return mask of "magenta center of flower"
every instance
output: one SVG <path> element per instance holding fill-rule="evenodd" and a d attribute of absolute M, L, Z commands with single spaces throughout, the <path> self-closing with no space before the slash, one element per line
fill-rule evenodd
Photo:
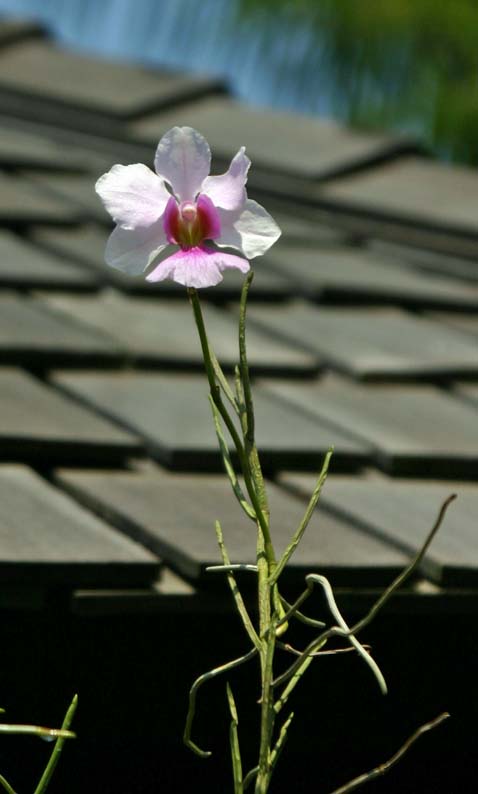
<path fill-rule="evenodd" d="M 198 246 L 206 240 L 212 240 L 220 237 L 220 220 L 218 211 L 211 201 L 206 195 L 200 194 L 195 202 L 186 201 L 179 204 L 173 195 L 169 200 L 164 215 L 164 229 L 169 242 L 178 245 L 185 250 Z"/>

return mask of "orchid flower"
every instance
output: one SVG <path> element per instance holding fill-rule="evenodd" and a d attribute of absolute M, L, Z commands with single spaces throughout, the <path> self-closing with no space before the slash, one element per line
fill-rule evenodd
<path fill-rule="evenodd" d="M 211 157 L 210 147 L 202 135 L 190 127 L 174 127 L 161 138 L 157 148 L 154 162 L 156 174 L 143 164 L 115 165 L 96 182 L 96 190 L 116 225 L 107 243 L 105 257 L 107 264 L 131 275 L 138 275 L 154 263 L 155 267 L 145 278 L 153 283 L 169 278 L 188 287 L 202 288 L 215 285 L 222 280 L 222 270 L 235 267 L 245 274 L 250 268 L 249 260 L 265 253 L 282 234 L 277 224 L 263 207 L 247 197 L 245 185 L 250 162 L 243 146 L 231 161 L 228 171 L 220 176 L 209 176 Z M 170 255 L 165 250 L 170 243 L 180 249 Z M 235 248 L 241 255 L 227 253 L 223 248 Z"/>

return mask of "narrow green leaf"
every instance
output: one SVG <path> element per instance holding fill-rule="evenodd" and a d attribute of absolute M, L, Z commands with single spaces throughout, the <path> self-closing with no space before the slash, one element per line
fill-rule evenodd
<path fill-rule="evenodd" d="M 232 389 L 231 389 L 213 349 L 209 346 L 209 353 L 214 372 L 218 382 L 224 394 L 237 414 L 238 410 L 237 404 Z"/>
<path fill-rule="evenodd" d="M 259 770 L 259 766 L 256 766 L 247 773 L 244 779 L 243 786 L 244 792 L 247 789 L 257 776 Z"/>
<path fill-rule="evenodd" d="M 281 595 L 281 601 L 287 610 L 285 617 L 288 621 L 293 615 L 301 622 L 306 625 L 316 628 L 325 628 L 325 622 L 314 619 L 306 615 L 298 609 L 299 599 L 292 605 Z M 306 589 L 305 594 L 307 595 L 311 592 Z M 301 597 L 300 604 L 303 603 L 304 598 Z"/>
<path fill-rule="evenodd" d="M 316 485 L 302 520 L 291 541 L 274 570 L 271 576 L 271 584 L 276 582 L 299 544 L 306 530 L 320 496 L 321 491 L 326 479 L 330 462 L 333 452 L 333 448 L 330 448 L 327 453 Z"/>
<path fill-rule="evenodd" d="M 228 671 L 245 663 L 254 657 L 257 653 L 256 647 L 246 654 L 212 670 L 200 676 L 196 679 L 191 687 L 189 694 L 189 706 L 186 719 L 186 723 L 183 738 L 184 743 L 197 755 L 203 758 L 210 757 L 211 751 L 205 751 L 198 747 L 191 739 L 191 732 L 194 719 L 197 693 L 200 687 L 205 683 Z"/>
<path fill-rule="evenodd" d="M 233 773 L 234 787 L 234 794 L 243 794 L 243 783 L 242 766 L 239 741 L 238 736 L 238 718 L 236 706 L 231 687 L 227 681 L 226 687 L 228 702 L 231 716 L 230 733 L 230 747 Z"/>
<path fill-rule="evenodd" d="M 234 575 L 230 570 L 227 574 L 228 583 L 235 601 L 236 607 L 241 618 L 246 631 L 251 641 L 257 650 L 260 651 L 262 646 L 261 642 L 256 632 L 245 605 Z M 220 521 L 215 521 L 215 527 L 217 539 L 224 565 L 229 567 L 230 559 L 225 544 Z"/>
<path fill-rule="evenodd" d="M 286 704 L 295 687 L 299 682 L 302 676 L 306 671 L 315 658 L 311 655 L 305 656 L 303 655 L 299 661 L 299 663 L 293 673 L 289 678 L 288 682 L 281 694 L 274 704 L 274 710 L 277 715 Z"/>
<path fill-rule="evenodd" d="M 210 347 L 206 331 L 198 294 L 196 288 L 187 288 L 188 295 L 192 307 L 197 328 L 200 340 L 206 374 L 208 379 L 211 396 L 230 434 L 236 449 L 242 465 L 245 455 L 242 443 L 233 420 L 229 415 L 222 401 L 220 388 L 216 380 L 216 376 L 213 361 L 214 354 Z"/>
<path fill-rule="evenodd" d="M 272 774 L 285 744 L 287 736 L 287 732 L 290 725 L 294 716 L 292 711 L 289 716 L 284 723 L 280 731 L 279 736 L 276 743 L 274 748 L 271 753 L 270 760 L 270 774 L 272 777 Z"/>
<path fill-rule="evenodd" d="M 211 395 L 209 395 L 209 399 L 213 416 L 214 424 L 219 445 L 225 469 L 231 484 L 234 493 L 241 507 L 250 519 L 256 521 L 256 516 L 254 509 L 247 501 L 243 493 L 231 460 L 229 450 L 222 431 L 220 418 L 220 414 Z"/>

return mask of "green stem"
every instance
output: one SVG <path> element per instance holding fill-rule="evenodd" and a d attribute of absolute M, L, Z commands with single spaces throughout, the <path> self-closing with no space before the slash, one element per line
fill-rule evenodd
<path fill-rule="evenodd" d="M 206 373 L 210 390 L 211 400 L 229 433 L 237 453 L 246 488 L 257 521 L 257 560 L 259 627 L 259 647 L 253 651 L 259 650 L 261 673 L 261 704 L 259 760 L 255 785 L 255 794 L 267 794 L 271 776 L 271 751 L 275 717 L 273 687 L 273 664 L 276 641 L 277 624 L 284 613 L 277 587 L 277 577 L 271 584 L 271 578 L 277 565 L 269 527 L 269 513 L 264 482 L 254 435 L 254 417 L 245 341 L 245 325 L 247 296 L 252 276 L 244 284 L 241 300 L 239 334 L 240 367 L 236 383 L 237 394 L 233 406 L 239 418 L 243 439 L 239 435 L 234 422 L 222 400 L 220 385 L 225 385 L 217 382 L 219 366 L 208 340 L 198 294 L 194 288 L 187 289 L 199 335 Z M 231 403 L 230 390 L 225 394 Z"/>
<path fill-rule="evenodd" d="M 49 784 L 58 763 L 64 745 L 66 740 L 65 736 L 60 736 L 56 741 L 49 760 L 45 769 L 35 790 L 34 794 L 44 794 Z M 75 695 L 66 713 L 61 730 L 63 732 L 68 732 L 76 711 L 78 703 L 78 696 Z"/>
<path fill-rule="evenodd" d="M 228 430 L 237 452 L 247 491 L 256 514 L 260 527 L 265 539 L 266 553 L 273 557 L 273 552 L 268 523 L 258 498 L 249 466 L 249 462 L 245 452 L 244 447 L 233 421 L 229 415 L 222 400 L 219 386 L 216 381 L 215 372 L 197 290 L 193 288 L 188 288 L 188 294 L 193 310 L 194 316 L 198 331 L 201 345 L 204 363 L 212 400 L 216 406 L 223 421 Z"/>
<path fill-rule="evenodd" d="M 8 794 L 16 794 L 15 790 L 12 787 L 9 783 L 3 776 L 4 775 L 0 775 L 0 784 Z"/>
<path fill-rule="evenodd" d="M 271 748 L 275 717 L 272 683 L 273 677 L 273 664 L 276 640 L 276 627 L 274 619 L 270 619 L 266 640 L 266 647 L 261 659 L 262 684 L 261 707 L 260 741 L 258 771 L 256 779 L 255 794 L 267 794 L 269 788 L 272 770 L 271 765 Z"/>

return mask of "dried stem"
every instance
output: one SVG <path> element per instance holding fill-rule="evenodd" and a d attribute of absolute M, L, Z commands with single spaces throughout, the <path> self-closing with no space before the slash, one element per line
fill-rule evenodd
<path fill-rule="evenodd" d="M 347 794 L 364 784 L 388 772 L 406 753 L 415 742 L 425 733 L 435 728 L 451 716 L 445 712 L 433 720 L 424 724 L 415 731 L 391 758 L 367 772 L 355 778 L 343 786 L 335 790 L 330 794 Z"/>
<path fill-rule="evenodd" d="M 314 658 L 319 657 L 337 655 L 356 651 L 355 647 L 347 647 L 345 648 L 338 648 L 314 652 L 309 656 Z M 303 656 L 303 651 L 295 648 L 288 643 L 277 642 L 277 646 L 281 649 L 296 656 Z M 367 651 L 371 650 L 370 646 L 366 645 L 361 646 Z"/>

